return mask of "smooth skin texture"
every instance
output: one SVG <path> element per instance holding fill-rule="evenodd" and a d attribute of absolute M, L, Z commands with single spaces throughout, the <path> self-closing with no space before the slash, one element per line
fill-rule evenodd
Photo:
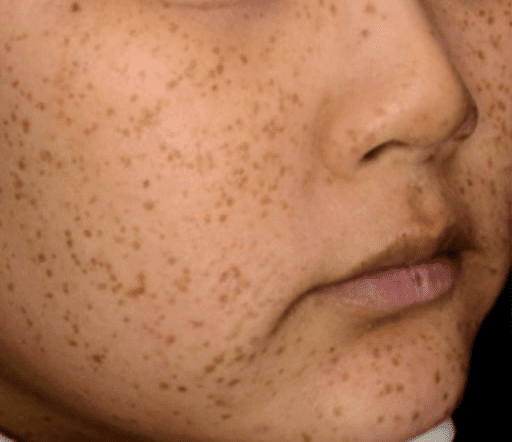
<path fill-rule="evenodd" d="M 0 428 L 26 441 L 288 442 L 331 441 L 400 442 L 428 430 L 452 414 L 464 392 L 474 337 L 501 290 L 511 266 L 512 54 L 512 2 L 503 0 L 240 0 L 200 7 L 198 1 L 131 0 L 0 0 Z M 355 275 L 363 263 L 401 238 L 408 242 L 435 237 L 454 222 L 471 232 L 474 247 L 463 254 L 463 275 L 453 295 L 393 316 L 359 315 L 331 300 L 302 295 L 310 289 Z"/>

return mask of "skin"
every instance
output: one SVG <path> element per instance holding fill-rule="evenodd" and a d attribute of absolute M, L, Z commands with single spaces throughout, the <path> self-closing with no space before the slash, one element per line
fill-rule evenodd
<path fill-rule="evenodd" d="M 244 0 L 206 9 L 157 0 L 92 0 L 86 1 L 0 0 L 0 430 L 25 441 L 152 441 L 229 442 L 334 441 L 397 442 L 422 433 L 453 413 L 463 395 L 475 334 L 500 293 L 511 266 L 512 45 L 512 2 L 504 0 L 331 0 Z M 461 278 L 453 295 L 391 316 L 351 310 L 335 301 L 302 294 L 310 289 L 355 275 L 363 263 L 400 239 L 435 238 L 454 221 L 471 233 L 472 249 L 463 253 Z"/>

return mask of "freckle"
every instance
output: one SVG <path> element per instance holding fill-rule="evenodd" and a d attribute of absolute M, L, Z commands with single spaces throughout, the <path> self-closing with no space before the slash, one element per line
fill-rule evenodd
<path fill-rule="evenodd" d="M 420 415 L 421 414 L 417 411 L 415 411 L 412 417 L 412 421 L 415 421 L 419 419 Z"/>
<path fill-rule="evenodd" d="M 397 392 L 401 392 L 404 391 L 404 385 L 402 384 L 397 384 L 396 386 L 396 390 Z"/>
<path fill-rule="evenodd" d="M 438 384 L 440 382 L 441 378 L 441 376 L 439 370 L 436 370 L 434 378 L 435 379 L 435 383 Z"/>
<path fill-rule="evenodd" d="M 105 357 L 104 355 L 98 354 L 94 354 L 96 355 L 92 355 L 92 357 L 93 361 L 101 365 L 102 364 Z"/>
<path fill-rule="evenodd" d="M 373 355 L 375 358 L 379 358 L 380 356 L 380 351 L 377 347 L 373 349 Z"/>
<path fill-rule="evenodd" d="M 165 340 L 165 345 L 168 346 L 172 345 L 176 340 L 176 337 L 173 335 L 168 335 Z"/>
<path fill-rule="evenodd" d="M 449 395 L 446 391 L 443 395 L 442 399 L 444 400 L 442 401 L 446 401 L 448 399 Z"/>
<path fill-rule="evenodd" d="M 379 416 L 377 421 L 378 423 L 382 423 L 384 420 L 384 416 L 380 415 L 382 416 Z"/>
<path fill-rule="evenodd" d="M 27 120 L 29 119 L 24 119 L 22 122 L 22 124 L 23 132 L 27 134 L 30 133 L 30 126 L 31 126 L 29 121 Z"/>
<path fill-rule="evenodd" d="M 368 39 L 369 34 L 369 30 L 367 29 L 365 29 L 362 31 L 361 32 L 362 37 L 366 39 L 367 37 Z"/>
<path fill-rule="evenodd" d="M 333 415 L 337 417 L 341 416 L 342 414 L 342 407 L 335 407 L 333 410 Z"/>
<path fill-rule="evenodd" d="M 365 12 L 367 13 L 371 13 L 372 14 L 376 12 L 376 9 L 372 2 L 368 2 L 365 8 Z"/>
<path fill-rule="evenodd" d="M 80 11 L 81 9 L 81 7 L 78 3 L 74 2 L 71 6 L 71 12 L 75 13 Z"/>
<path fill-rule="evenodd" d="M 146 201 L 144 204 L 144 209 L 148 211 L 150 211 L 154 209 L 154 202 L 150 201 Z"/>
<path fill-rule="evenodd" d="M 399 415 L 395 415 L 394 418 L 395 422 L 399 422 L 403 420 L 403 416 Z"/>
<path fill-rule="evenodd" d="M 47 277 L 52 277 L 52 271 L 51 269 L 47 269 L 46 273 Z"/>
<path fill-rule="evenodd" d="M 169 390 L 170 387 L 168 383 L 164 382 L 160 382 L 159 385 L 159 389 L 162 390 Z"/>
<path fill-rule="evenodd" d="M 186 392 L 189 390 L 184 386 L 179 386 L 178 389 L 178 391 L 182 392 Z"/>

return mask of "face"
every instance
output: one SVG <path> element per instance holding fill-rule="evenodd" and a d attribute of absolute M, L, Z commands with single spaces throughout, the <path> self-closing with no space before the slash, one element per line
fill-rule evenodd
<path fill-rule="evenodd" d="M 0 219 L 1 385 L 0 426 L 21 437 L 58 440 L 133 440 L 214 442 L 257 441 L 401 441 L 427 430 L 454 412 L 464 392 L 474 336 L 501 291 L 511 265 L 512 55 L 512 4 L 505 0 L 331 0 L 227 0 L 224 4 L 199 0 L 138 0 L 82 1 L 0 0 Z M 461 253 L 461 275 L 452 294 L 424 304 L 385 313 L 346 307 L 335 299 L 315 295 L 312 290 L 354 276 L 376 256 L 395 256 L 405 245 L 430 247 L 448 227 L 455 225 L 467 233 L 473 246 Z M 14 404 L 32 419 L 22 423 Z"/>

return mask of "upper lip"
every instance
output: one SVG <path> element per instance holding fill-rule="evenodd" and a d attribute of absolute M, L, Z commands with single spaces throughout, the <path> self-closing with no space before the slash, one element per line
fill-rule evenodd
<path fill-rule="evenodd" d="M 372 256 L 358 265 L 349 277 L 326 284 L 312 288 L 307 293 L 323 289 L 329 286 L 339 285 L 357 279 L 371 276 L 395 268 L 408 268 L 438 258 L 443 257 L 451 259 L 460 271 L 460 258 L 462 252 L 477 249 L 470 232 L 459 224 L 453 223 L 443 229 L 439 235 L 413 236 L 405 234 L 398 237 L 382 251 Z"/>

